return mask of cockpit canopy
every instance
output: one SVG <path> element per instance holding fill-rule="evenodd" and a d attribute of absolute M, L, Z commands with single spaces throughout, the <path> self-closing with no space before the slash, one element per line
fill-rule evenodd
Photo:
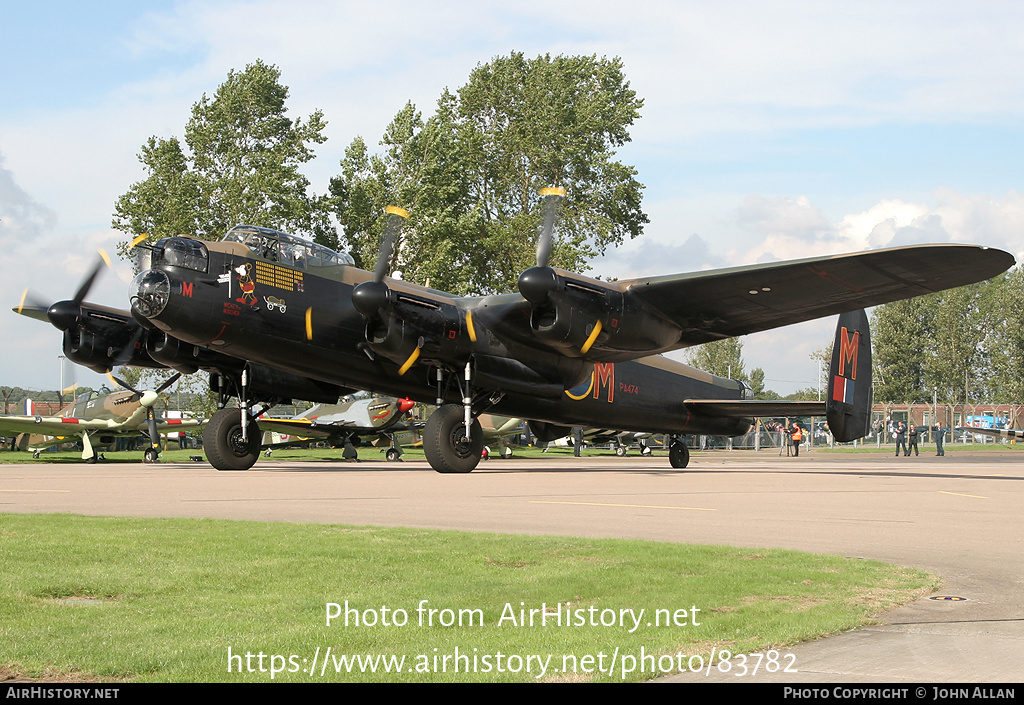
<path fill-rule="evenodd" d="M 238 242 L 243 244 L 260 258 L 299 268 L 353 265 L 355 261 L 347 254 L 337 252 L 301 237 L 263 227 L 240 225 L 231 229 L 224 237 L 223 241 Z"/>

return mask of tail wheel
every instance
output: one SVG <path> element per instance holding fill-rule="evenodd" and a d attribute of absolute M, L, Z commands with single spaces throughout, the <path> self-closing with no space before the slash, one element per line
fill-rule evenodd
<path fill-rule="evenodd" d="M 242 431 L 241 414 L 249 412 L 236 408 L 224 408 L 215 413 L 203 432 L 204 447 L 207 458 L 216 469 L 224 471 L 237 471 L 248 470 L 257 460 L 261 443 L 261 436 L 257 423 L 251 420 L 248 422 L 244 441 Z"/>
<path fill-rule="evenodd" d="M 672 467 L 678 469 L 683 469 L 687 467 L 689 460 L 689 451 L 687 446 L 683 443 L 678 441 L 672 443 L 669 449 L 669 459 Z"/>
<path fill-rule="evenodd" d="M 479 420 L 473 419 L 470 430 L 470 438 L 466 439 L 463 406 L 456 404 L 445 404 L 438 408 L 429 418 L 424 429 L 423 449 L 426 457 L 432 468 L 439 473 L 470 473 L 480 461 L 483 447 L 483 436 Z"/>

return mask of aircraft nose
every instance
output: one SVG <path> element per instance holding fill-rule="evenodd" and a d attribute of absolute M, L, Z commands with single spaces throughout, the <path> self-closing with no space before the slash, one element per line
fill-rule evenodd
<path fill-rule="evenodd" d="M 408 398 L 398 400 L 398 409 L 399 413 L 404 413 L 408 411 L 415 406 L 415 402 Z"/>
<path fill-rule="evenodd" d="M 164 309 L 169 298 L 170 288 L 170 283 L 166 274 L 159 270 L 150 269 L 141 273 L 135 277 L 129 286 L 129 297 L 133 311 L 146 318 L 152 318 L 158 316 Z"/>

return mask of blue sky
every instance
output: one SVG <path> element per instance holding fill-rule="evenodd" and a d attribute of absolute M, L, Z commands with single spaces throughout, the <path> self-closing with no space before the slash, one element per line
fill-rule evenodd
<path fill-rule="evenodd" d="M 693 2 L 481 3 L 244 1 L 217 2 L 2 3 L 0 130 L 0 299 L 15 304 L 26 286 L 49 301 L 70 296 L 99 246 L 112 252 L 123 235 L 110 229 L 114 200 L 143 175 L 135 156 L 148 136 L 181 136 L 193 102 L 257 58 L 280 66 L 296 118 L 323 109 L 329 138 L 305 172 L 322 193 L 348 144 L 358 135 L 374 145 L 388 121 L 409 99 L 428 115 L 442 89 L 462 86 L 474 65 L 510 52 L 619 56 L 645 108 L 619 158 L 637 168 L 651 222 L 643 236 L 594 263 L 594 273 L 630 277 L 857 250 L 917 241 L 974 242 L 1024 254 L 1024 199 L 1020 196 L 1024 143 L 1024 4 L 1009 2 Z M 826 320 L 746 338 L 747 367 L 763 366 L 770 387 L 784 393 L 813 384 L 817 371 L 808 354 L 828 343 L 832 322 Z M 13 314 L 0 315 L 0 384 L 53 388 L 59 383 L 60 335 L 56 330 Z M 89 296 L 96 302 L 124 307 L 129 268 L 120 264 Z M 100 378 L 80 368 L 77 380 L 94 385 Z"/>

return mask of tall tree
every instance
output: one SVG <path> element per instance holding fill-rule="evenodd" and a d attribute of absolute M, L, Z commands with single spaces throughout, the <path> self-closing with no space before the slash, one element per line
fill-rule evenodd
<path fill-rule="evenodd" d="M 147 171 L 147 178 L 132 185 L 116 202 L 112 227 L 133 236 L 140 233 L 155 236 L 183 233 L 206 239 L 219 239 L 231 227 L 242 222 L 284 229 L 314 237 L 330 247 L 337 244 L 337 235 L 329 221 L 328 199 L 308 195 L 309 182 L 298 169 L 315 156 L 311 145 L 325 142 L 323 113 L 316 111 L 306 120 L 288 118 L 285 104 L 289 89 L 280 83 L 280 70 L 259 60 L 239 72 L 231 71 L 212 98 L 205 94 L 194 106 L 185 130 L 186 153 L 177 138 L 161 139 L 152 136 L 138 156 Z"/>
<path fill-rule="evenodd" d="M 486 293 L 511 290 L 520 272 L 535 263 L 535 244 L 540 215 L 539 188 L 558 185 L 567 189 L 551 263 L 580 272 L 590 257 L 641 233 L 647 218 L 640 208 L 642 187 L 633 168 L 615 160 L 615 149 L 629 141 L 629 128 L 638 117 L 642 102 L 624 79 L 621 60 L 581 56 L 542 56 L 532 60 L 515 53 L 476 67 L 465 87 L 441 95 L 436 114 L 424 123 L 411 105 L 399 113 L 382 140 L 386 155 L 376 159 L 367 157 L 361 139 L 353 143 L 342 165 L 342 174 L 332 181 L 331 192 L 337 199 L 337 215 L 355 249 L 365 253 L 380 240 L 381 221 L 359 217 L 368 191 L 412 210 L 408 242 L 417 244 L 397 253 L 395 266 L 424 278 L 430 271 L 433 285 L 460 293 Z M 416 260 L 425 256 L 431 261 L 419 265 Z"/>
<path fill-rule="evenodd" d="M 930 400 L 930 394 L 925 392 L 925 370 L 930 351 L 925 348 L 932 334 L 932 310 L 930 306 L 923 305 L 921 299 L 911 299 L 878 306 L 872 313 L 871 322 L 873 353 L 874 400 L 881 403 L 904 403 Z"/>
<path fill-rule="evenodd" d="M 729 338 L 703 344 L 689 349 L 687 355 L 687 361 L 692 365 L 705 372 L 721 377 L 747 381 L 742 354 L 743 342 L 738 338 Z"/>
<path fill-rule="evenodd" d="M 985 314 L 991 332 L 990 359 L 992 367 L 991 382 L 991 401 L 1006 403 L 1024 403 L 1024 270 L 1018 268 L 993 281 L 993 291 L 988 299 Z"/>

